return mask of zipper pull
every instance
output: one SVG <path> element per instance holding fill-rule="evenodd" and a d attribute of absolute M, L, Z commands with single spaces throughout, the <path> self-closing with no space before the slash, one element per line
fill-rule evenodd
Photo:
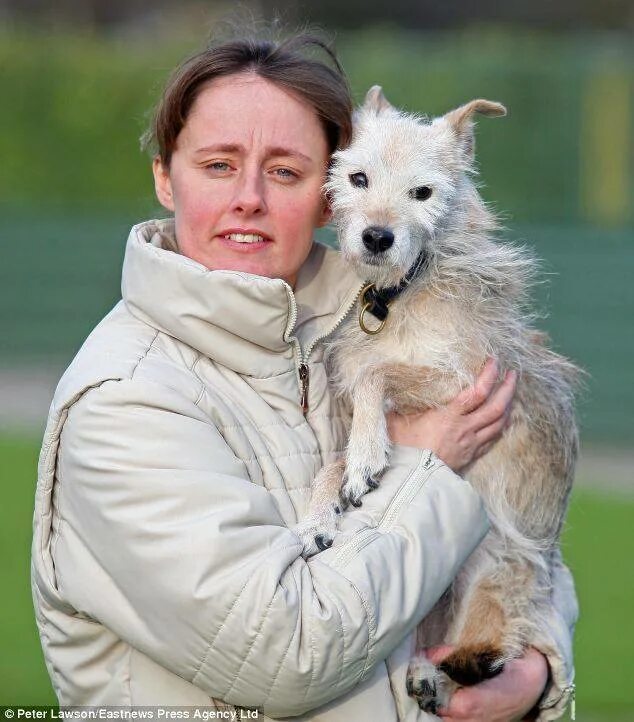
<path fill-rule="evenodd" d="M 303 414 L 306 415 L 308 410 L 308 399 L 309 377 L 309 368 L 307 364 L 301 363 L 299 366 L 299 376 L 301 384 L 301 395 L 300 404 Z"/>
<path fill-rule="evenodd" d="M 571 685 L 570 708 L 570 716 L 573 721 L 576 719 L 576 689 L 574 684 Z"/>

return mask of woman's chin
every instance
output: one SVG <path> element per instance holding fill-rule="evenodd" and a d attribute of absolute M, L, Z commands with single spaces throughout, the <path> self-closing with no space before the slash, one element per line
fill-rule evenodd
<path fill-rule="evenodd" d="M 264 259 L 257 259 L 246 255 L 232 258 L 212 259 L 203 264 L 211 271 L 229 271 L 238 272 L 270 278 L 282 278 L 288 281 L 287 274 L 283 273 L 276 265 L 264 262 Z"/>

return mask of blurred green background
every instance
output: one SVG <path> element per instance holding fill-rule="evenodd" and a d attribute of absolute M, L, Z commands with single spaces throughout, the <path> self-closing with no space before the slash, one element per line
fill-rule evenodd
<path fill-rule="evenodd" d="M 511 2 L 499 18 L 486 1 L 479 10 L 450 2 L 453 14 L 426 3 L 376 3 L 361 23 L 348 5 L 325 2 L 321 17 L 313 5 L 297 10 L 287 3 L 255 3 L 252 13 L 268 15 L 276 4 L 287 21 L 319 20 L 336 33 L 336 46 L 358 101 L 372 84 L 380 83 L 392 103 L 427 115 L 441 114 L 474 96 L 502 101 L 510 109 L 507 119 L 479 121 L 476 140 L 483 196 L 499 211 L 505 227 L 502 237 L 532 246 L 543 260 L 543 281 L 536 290 L 536 306 L 556 348 L 590 372 L 579 407 L 584 451 L 579 490 L 574 494 L 563 549 L 576 577 L 583 611 L 577 634 L 578 720 L 632 720 L 634 697 L 630 683 L 634 596 L 629 551 L 634 515 L 634 384 L 630 382 L 634 344 L 634 56 L 632 4 L 613 1 L 602 16 L 587 3 L 563 3 L 556 13 L 548 2 L 536 2 L 530 15 Z M 138 150 L 150 107 L 173 65 L 200 47 L 227 9 L 221 3 L 65 2 L 56 9 L 0 1 L 0 126 L 0 476 L 5 499 L 2 509 L 3 582 L 6 592 L 0 631 L 0 703 L 42 704 L 54 701 L 39 650 L 28 590 L 28 551 L 38 438 L 54 381 L 96 322 L 118 300 L 120 267 L 127 233 L 131 224 L 162 213 L 153 196 L 149 159 Z"/>

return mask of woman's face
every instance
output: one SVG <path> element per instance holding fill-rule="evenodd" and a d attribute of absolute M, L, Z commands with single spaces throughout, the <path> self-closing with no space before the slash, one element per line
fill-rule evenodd
<path fill-rule="evenodd" d="M 314 228 L 328 221 L 328 210 L 322 192 L 329 155 L 325 134 L 313 107 L 253 73 L 240 73 L 214 80 L 201 90 L 178 137 L 169 169 L 156 159 L 153 166 L 157 197 L 163 206 L 175 213 L 176 236 L 181 253 L 213 270 L 235 270 L 285 280 L 293 286 L 298 271 L 310 251 Z"/>

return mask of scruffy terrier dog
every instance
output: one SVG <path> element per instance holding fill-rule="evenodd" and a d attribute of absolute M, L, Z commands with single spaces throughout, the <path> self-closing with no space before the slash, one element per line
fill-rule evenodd
<path fill-rule="evenodd" d="M 307 555 L 331 545 L 341 502 L 359 505 L 362 495 L 376 486 L 389 460 L 390 447 L 384 411 L 413 412 L 445 404 L 475 380 L 488 356 L 497 359 L 501 374 L 512 368 L 520 372 L 510 422 L 500 439 L 463 473 L 484 498 L 492 523 L 490 532 L 417 631 L 417 650 L 408 670 L 407 687 L 422 708 L 431 713 L 447 702 L 457 686 L 472 685 L 500 673 L 505 662 L 519 656 L 538 637 L 550 608 L 550 574 L 572 482 L 578 443 L 572 398 L 579 370 L 545 346 L 545 336 L 532 327 L 526 301 L 536 263 L 524 250 L 501 243 L 492 236 L 497 224 L 475 188 L 473 113 L 499 117 L 507 112 L 501 104 L 476 99 L 432 121 L 399 111 L 388 104 L 379 87 L 373 87 L 357 114 L 352 145 L 336 154 L 327 186 L 339 235 L 342 256 L 368 284 L 359 298 L 360 317 L 349 319 L 331 341 L 328 351 L 334 387 L 352 404 L 353 416 L 345 461 L 324 468 L 314 483 L 310 518 L 299 527 Z M 423 649 L 438 644 L 455 645 L 454 651 L 436 668 L 424 655 Z"/>

